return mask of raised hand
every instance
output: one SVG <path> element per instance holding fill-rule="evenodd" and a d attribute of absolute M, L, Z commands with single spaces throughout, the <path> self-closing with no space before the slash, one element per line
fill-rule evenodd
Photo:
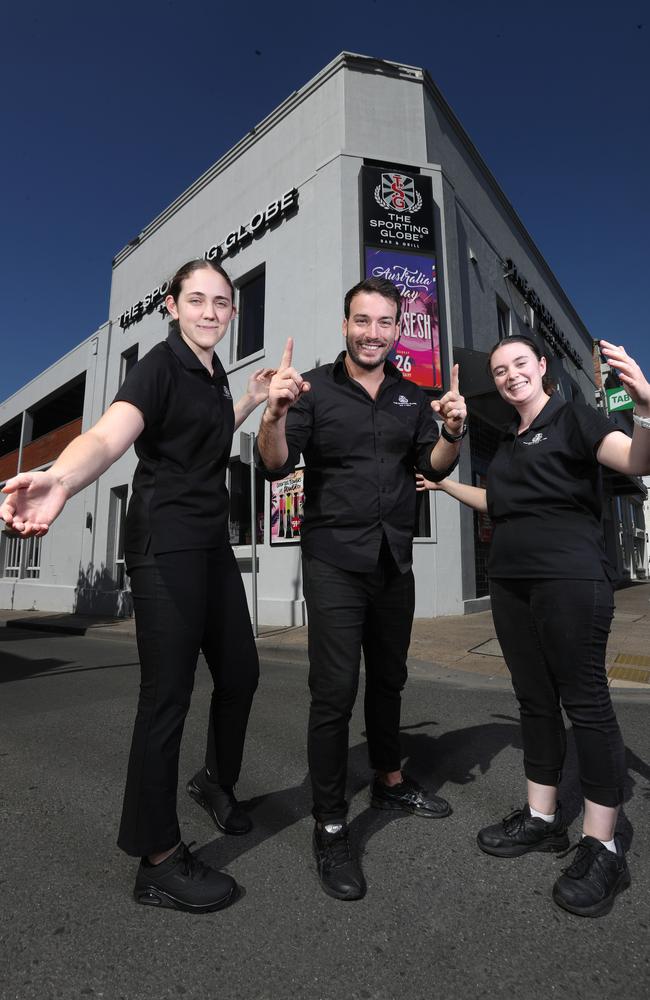
<path fill-rule="evenodd" d="M 49 470 L 44 472 L 22 473 L 8 480 L 2 490 L 7 496 L 0 509 L 0 516 L 11 530 L 22 537 L 39 536 L 43 535 L 48 531 L 51 524 L 60 513 L 69 495 Z"/>
<path fill-rule="evenodd" d="M 268 396 L 267 412 L 275 419 L 279 419 L 285 415 L 290 407 L 304 393 L 310 390 L 310 384 L 304 380 L 298 371 L 292 365 L 293 340 L 290 336 L 287 341 L 278 369 L 271 379 Z"/>
<path fill-rule="evenodd" d="M 256 406 L 268 398 L 271 381 L 273 377 L 277 374 L 277 369 L 269 368 L 261 368 L 254 372 L 248 379 L 247 390 L 248 395 L 255 406 Z"/>
<path fill-rule="evenodd" d="M 646 416 L 650 415 L 650 385 L 640 367 L 633 359 L 629 357 L 623 346 L 613 344 L 604 340 L 599 340 L 600 348 L 610 366 L 616 369 L 623 385 L 636 404 L 636 408 L 640 415 Z"/>
<path fill-rule="evenodd" d="M 459 390 L 459 365 L 455 364 L 452 369 L 450 389 L 441 399 L 432 401 L 431 406 L 435 413 L 440 414 L 450 434 L 455 435 L 460 434 L 466 419 L 467 413 L 465 401 Z"/>

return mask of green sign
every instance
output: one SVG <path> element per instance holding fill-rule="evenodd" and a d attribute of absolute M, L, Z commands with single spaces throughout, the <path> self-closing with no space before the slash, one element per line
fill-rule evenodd
<path fill-rule="evenodd" d="M 608 411 L 611 412 L 630 409 L 634 408 L 634 402 L 625 389 L 619 388 L 610 389 L 606 390 L 607 394 Z"/>

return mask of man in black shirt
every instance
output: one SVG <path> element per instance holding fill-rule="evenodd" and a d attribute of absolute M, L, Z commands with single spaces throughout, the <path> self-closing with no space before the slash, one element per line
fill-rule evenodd
<path fill-rule="evenodd" d="M 371 278 L 356 285 L 346 295 L 343 329 L 347 349 L 332 363 L 301 376 L 291 365 L 292 345 L 289 341 L 279 372 L 274 376 L 258 439 L 258 461 L 270 480 L 289 475 L 303 454 L 305 462 L 305 516 L 301 530 L 304 592 L 308 613 L 311 705 L 307 745 L 314 800 L 314 849 L 323 890 L 339 899 L 359 899 L 365 892 L 365 880 L 347 839 L 345 790 L 349 720 L 357 693 L 361 648 L 364 653 L 366 680 L 364 707 L 370 762 L 376 773 L 371 790 L 371 805 L 430 818 L 449 815 L 449 803 L 428 793 L 402 773 L 399 735 L 401 692 L 407 677 L 406 661 L 414 608 L 414 582 L 411 568 L 415 507 L 414 467 L 425 470 L 431 479 L 445 478 L 455 465 L 465 429 L 466 406 L 458 391 L 458 370 L 454 369 L 450 392 L 430 405 L 422 389 L 404 379 L 387 358 L 399 334 L 400 293 L 390 281 Z M 443 416 L 441 438 L 431 408 Z"/>

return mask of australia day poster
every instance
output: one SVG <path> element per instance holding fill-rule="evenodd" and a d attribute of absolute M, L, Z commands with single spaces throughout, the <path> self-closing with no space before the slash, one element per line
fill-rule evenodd
<path fill-rule="evenodd" d="M 391 358 L 400 370 L 404 378 L 425 388 L 442 389 L 439 322 L 435 257 L 387 249 L 377 249 L 365 247 L 365 267 L 366 277 L 380 277 L 392 281 L 401 292 L 401 309 L 400 334 Z"/>

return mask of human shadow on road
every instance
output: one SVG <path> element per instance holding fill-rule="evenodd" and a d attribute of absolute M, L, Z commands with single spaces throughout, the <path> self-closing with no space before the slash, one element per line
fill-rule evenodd
<path fill-rule="evenodd" d="M 445 783 L 462 785 L 475 781 L 477 769 L 481 775 L 488 770 L 494 758 L 507 746 L 520 747 L 518 720 L 512 720 L 467 727 L 436 735 L 430 731 L 439 724 L 434 719 L 401 728 L 402 751 L 408 773 L 434 793 Z M 252 833 L 240 838 L 218 838 L 201 848 L 201 857 L 224 866 L 312 813 L 311 786 L 308 773 L 298 785 L 256 796 L 242 803 L 250 812 L 254 823 Z M 373 835 L 390 823 L 401 818 L 405 814 L 385 812 L 368 807 L 350 823 L 351 833 L 362 850 Z M 368 764 L 367 742 L 363 741 L 350 747 L 348 759 L 348 797 L 350 801 L 368 787 L 372 774 Z"/>
<path fill-rule="evenodd" d="M 428 790 L 437 793 L 443 785 L 468 785 L 487 773 L 500 753 L 508 747 L 522 751 L 519 718 L 494 714 L 492 722 L 466 727 L 435 735 L 436 720 L 429 720 L 401 728 L 401 737 L 405 770 Z M 200 852 L 204 859 L 224 866 L 312 814 L 311 786 L 308 773 L 299 784 L 256 796 L 242 803 L 252 815 L 254 827 L 250 834 L 237 838 L 220 836 L 205 845 Z M 572 825 L 582 811 L 582 795 L 579 784 L 577 758 L 573 736 L 569 731 L 567 752 L 560 793 L 567 822 Z M 363 854 L 371 838 L 391 823 L 404 817 L 404 813 L 375 810 L 368 805 L 350 821 L 351 835 Z M 367 743 L 363 741 L 350 747 L 348 761 L 348 797 L 350 801 L 368 788 L 372 775 L 368 764 Z M 622 810 L 617 828 L 628 851 L 633 838 L 633 826 Z M 628 749 L 628 768 L 650 780 L 650 766 Z M 504 785 L 504 816 L 508 811 L 514 790 Z M 628 775 L 624 801 L 631 800 L 636 782 Z M 642 794 L 647 797 L 650 793 L 647 787 Z M 305 854 L 309 854 L 309 845 L 305 844 Z M 522 789 L 524 781 L 522 757 Z M 453 793 L 450 797 L 453 809 Z"/>
<path fill-rule="evenodd" d="M 37 659 L 30 657 L 22 657 L 2 650 L 0 654 L 0 684 L 23 680 L 34 680 L 46 675 L 53 676 L 58 676 L 66 674 L 138 666 L 138 661 L 125 663 L 82 665 L 73 660 L 54 658 L 49 657 Z"/>

